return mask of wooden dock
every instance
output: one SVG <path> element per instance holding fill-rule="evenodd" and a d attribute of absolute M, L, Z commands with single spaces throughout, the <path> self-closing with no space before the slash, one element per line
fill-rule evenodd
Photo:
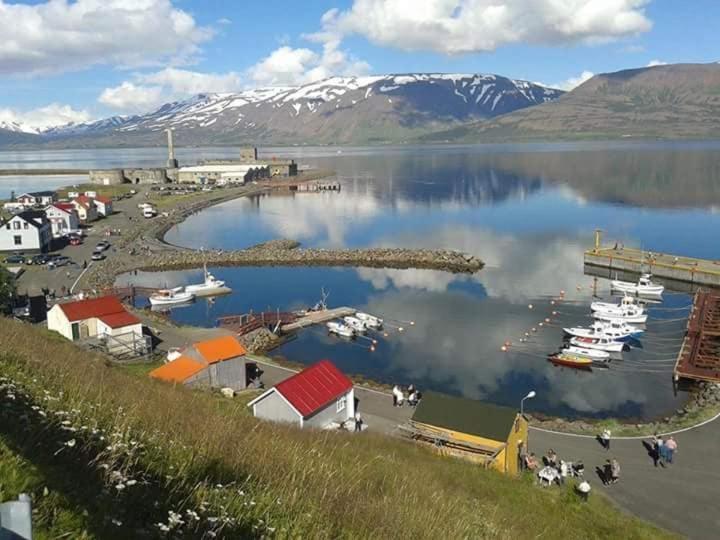
<path fill-rule="evenodd" d="M 600 233 L 596 230 L 595 248 L 585 251 L 584 260 L 586 267 L 593 267 L 605 269 L 609 277 L 614 278 L 614 272 L 627 272 L 633 274 L 650 273 L 657 278 L 703 286 L 720 288 L 720 260 L 709 260 L 658 253 L 615 245 L 611 247 L 600 247 Z"/>
<path fill-rule="evenodd" d="M 675 380 L 686 379 L 715 382 L 720 382 L 720 294 L 712 293 L 705 291 L 699 291 L 695 296 L 692 310 L 689 317 L 687 331 L 675 365 L 674 374 Z"/>
<path fill-rule="evenodd" d="M 354 315 L 358 310 L 348 307 L 341 307 L 337 308 L 316 311 L 310 311 L 299 317 L 291 323 L 283 325 L 280 329 L 284 332 L 296 331 L 309 326 L 325 323 L 346 316 Z"/>

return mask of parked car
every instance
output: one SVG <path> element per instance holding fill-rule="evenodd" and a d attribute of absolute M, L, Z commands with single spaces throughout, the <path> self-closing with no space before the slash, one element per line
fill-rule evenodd
<path fill-rule="evenodd" d="M 91 256 L 91 260 L 95 261 L 99 261 L 105 259 L 105 254 L 101 251 L 94 251 Z"/>
<path fill-rule="evenodd" d="M 43 265 L 47 263 L 49 259 L 48 260 L 48 255 L 44 254 L 38 254 L 27 260 L 27 264 L 39 265 Z"/>
<path fill-rule="evenodd" d="M 94 251 L 103 251 L 109 249 L 111 245 L 109 241 L 104 240 L 99 242 L 96 246 Z"/>
<path fill-rule="evenodd" d="M 47 264 L 49 268 L 54 268 L 67 265 L 72 261 L 66 256 L 59 255 L 55 255 L 49 260 L 48 260 Z"/>
<path fill-rule="evenodd" d="M 15 254 L 16 255 L 11 255 L 5 258 L 5 263 L 12 264 L 22 264 L 25 262 L 25 258 L 23 255 Z"/>
<path fill-rule="evenodd" d="M 82 238 L 78 236 L 71 236 L 69 239 L 69 244 L 73 246 L 81 245 L 82 243 Z"/>

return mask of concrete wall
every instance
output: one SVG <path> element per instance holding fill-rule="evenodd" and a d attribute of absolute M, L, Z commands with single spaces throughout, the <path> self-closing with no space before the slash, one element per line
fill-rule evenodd
<path fill-rule="evenodd" d="M 300 426 L 301 417 L 292 409 L 276 391 L 272 392 L 263 399 L 253 405 L 253 413 L 255 417 L 267 420 L 279 422 L 287 422 Z"/>
<path fill-rule="evenodd" d="M 18 217 L 14 217 L 0 227 L 0 251 L 46 251 L 49 245 L 51 238 L 51 232 L 49 224 L 44 227 L 40 228 L 35 227 L 23 219 Z M 19 237 L 19 244 L 15 243 L 15 236 Z"/>
<path fill-rule="evenodd" d="M 89 182 L 102 185 L 115 185 L 125 183 L 125 178 L 122 169 L 107 169 L 103 170 L 89 170 Z"/>
<path fill-rule="evenodd" d="M 129 183 L 134 184 L 143 184 L 166 183 L 168 182 L 167 171 L 163 168 L 150 168 L 146 169 L 123 169 L 124 176 Z"/>
<path fill-rule="evenodd" d="M 305 419 L 304 426 L 318 428 L 322 428 L 332 422 L 342 423 L 354 416 L 354 391 L 351 389 L 348 393 L 343 396 L 345 399 L 345 408 L 339 412 L 337 410 L 337 403 L 339 400 L 334 400 L 323 409 L 319 411 L 312 416 Z"/>

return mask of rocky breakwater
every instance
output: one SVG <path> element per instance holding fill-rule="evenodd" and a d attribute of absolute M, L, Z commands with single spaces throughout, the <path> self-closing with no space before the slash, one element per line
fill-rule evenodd
<path fill-rule="evenodd" d="M 246 249 L 229 251 L 221 250 L 201 250 L 169 249 L 156 253 L 149 253 L 110 259 L 93 267 L 88 282 L 94 286 L 110 286 L 118 274 L 138 270 L 152 271 L 179 270 L 201 267 L 205 264 L 213 266 L 339 266 L 402 269 L 423 269 L 444 271 L 456 273 L 474 273 L 483 268 L 483 262 L 471 255 L 452 250 L 411 249 L 401 248 L 333 249 L 300 249 L 298 243 L 290 240 L 275 240 Z"/>

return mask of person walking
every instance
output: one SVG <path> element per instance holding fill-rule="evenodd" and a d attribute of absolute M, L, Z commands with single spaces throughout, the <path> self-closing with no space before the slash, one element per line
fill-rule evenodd
<path fill-rule="evenodd" d="M 363 420 L 359 412 L 356 412 L 354 417 L 355 423 L 355 432 L 361 432 L 362 428 Z"/>
<path fill-rule="evenodd" d="M 611 473 L 611 483 L 614 484 L 619 481 L 620 473 L 620 466 L 618 460 L 614 457 L 611 462 L 611 467 L 610 465 Z"/>
<path fill-rule="evenodd" d="M 600 440 L 601 444 L 607 452 L 610 448 L 611 431 L 607 429 L 604 429 L 600 435 Z"/>
<path fill-rule="evenodd" d="M 664 445 L 665 449 L 665 457 L 668 464 L 673 464 L 673 458 L 674 454 L 677 450 L 677 443 L 672 435 L 670 436 Z"/>
<path fill-rule="evenodd" d="M 398 406 L 398 397 L 399 389 L 397 385 L 395 385 L 392 390 L 393 400 L 393 406 L 396 407 Z"/>
<path fill-rule="evenodd" d="M 608 485 L 611 481 L 612 475 L 612 468 L 611 461 L 607 458 L 603 468 L 602 475 L 602 481 L 604 485 Z"/>
<path fill-rule="evenodd" d="M 666 454 L 665 442 L 664 438 L 661 436 L 657 438 L 656 444 L 656 448 L 657 460 L 660 465 L 664 467 L 665 465 L 666 457 L 665 452 Z"/>

